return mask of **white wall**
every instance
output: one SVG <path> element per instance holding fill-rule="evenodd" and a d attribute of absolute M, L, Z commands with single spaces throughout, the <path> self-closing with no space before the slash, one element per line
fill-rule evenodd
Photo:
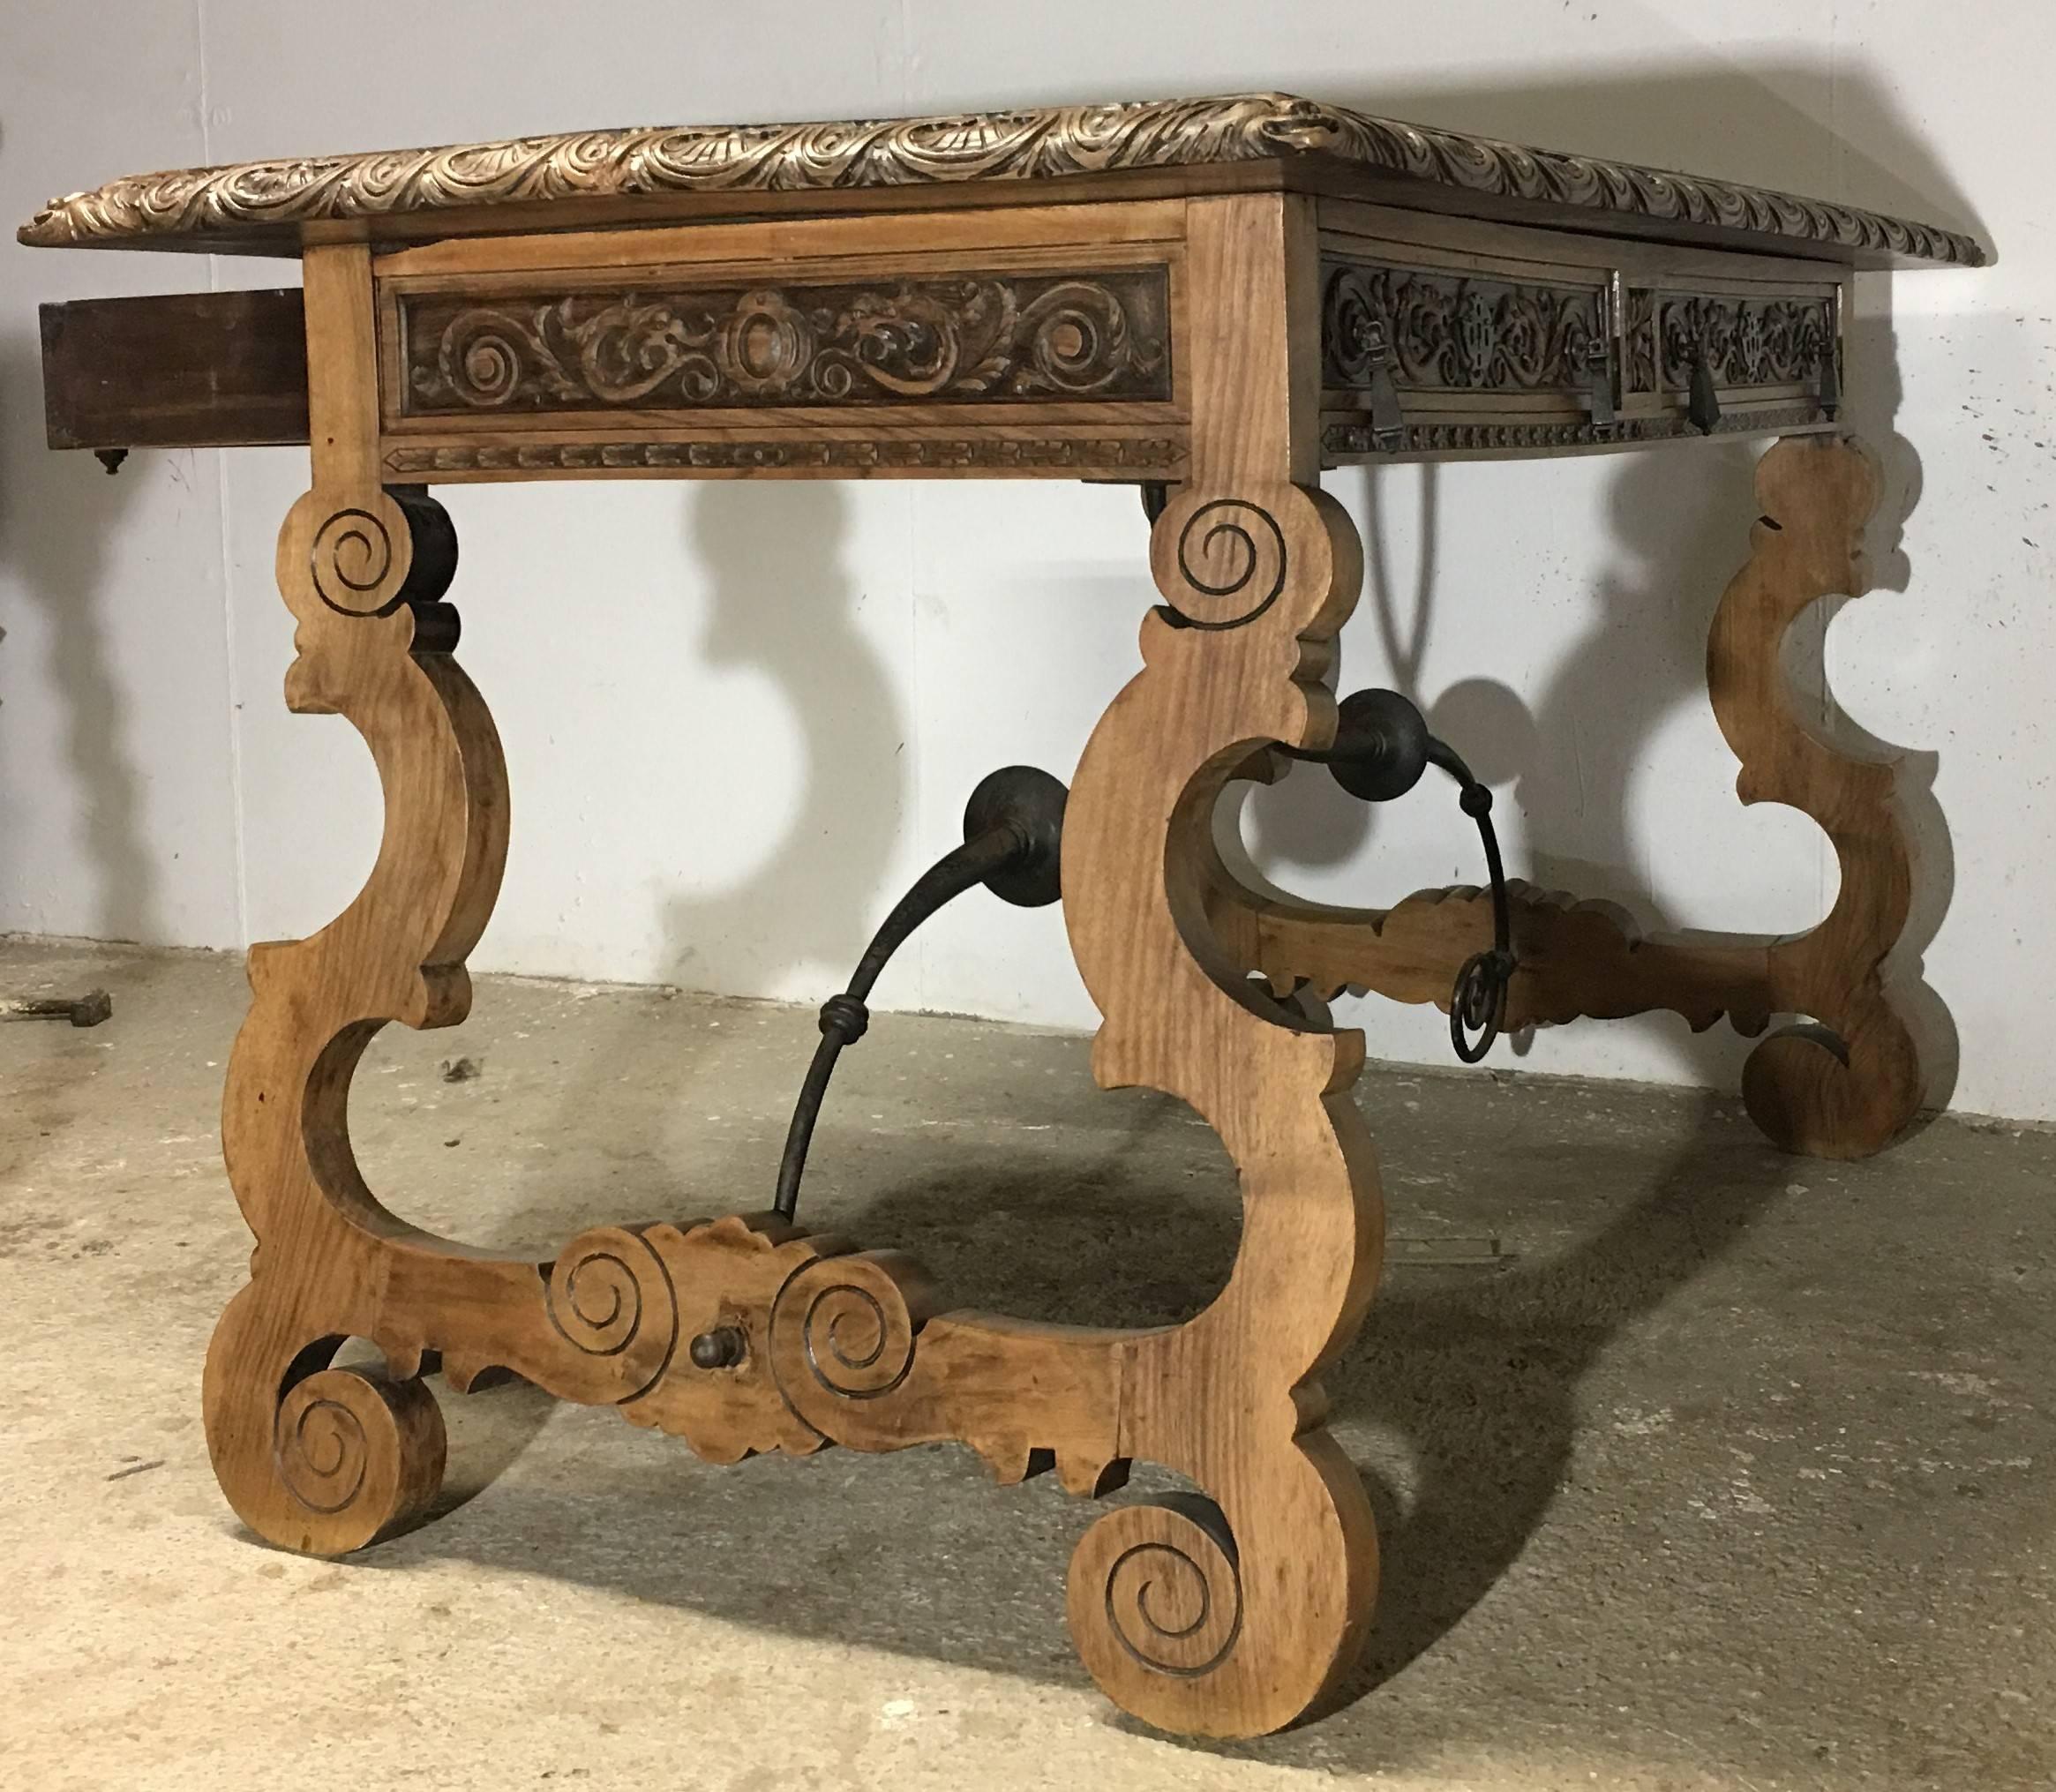
<path fill-rule="evenodd" d="M 143 168 L 629 122 L 836 116 L 1276 86 L 1423 120 L 1910 211 L 1996 240 L 1996 268 L 1862 281 L 1858 419 L 1886 444 L 1898 506 L 1917 497 L 1880 593 L 1842 611 L 1828 638 L 1831 676 L 1845 709 L 1878 737 L 1914 748 L 1933 872 L 1915 945 L 1962 1048 L 1941 1060 L 1960 1108 L 2055 1119 L 2056 963 L 2040 915 L 2056 872 L 2045 688 L 2056 650 L 2049 466 L 2056 451 L 2056 252 L 2048 225 L 2056 9 L 2022 0 L 1946 10 L 1920 0 L 1445 0 L 1440 4 L 893 0 L 745 7 L 235 0 L 9 0 L 0 13 L 0 215 L 19 221 L 48 194 Z M 455 488 L 466 663 L 491 698 L 508 745 L 516 824 L 505 893 L 475 965 L 816 999 L 836 984 L 897 889 L 952 837 L 964 793 L 986 768 L 1028 759 L 1068 776 L 1097 711 L 1131 671 L 1149 588 L 1134 494 L 1083 485 L 906 483 Z M 274 529 L 305 475 L 295 451 L 138 454 L 118 477 L 41 448 L 34 302 L 80 294 L 291 281 L 291 264 L 25 251 L 5 244 L 0 273 L 0 927 L 229 948 L 319 926 L 369 868 L 378 825 L 371 766 L 344 723 L 287 716 L 279 694 L 291 632 L 269 577 Z M 1705 620 L 1745 547 L 1751 447 L 1342 476 L 1330 484 L 1376 536 L 1363 604 L 1345 634 L 1344 683 L 1401 682 L 1498 785 L 1512 864 L 1542 881 L 1629 901 L 1652 924 L 1798 930 L 1832 899 L 1834 866 L 1812 825 L 1790 811 L 1740 809 L 1700 682 Z M 1479 873 L 1461 817 L 1427 799 L 1366 817 L 1305 774 L 1251 804 L 1250 833 L 1272 874 L 1316 896 L 1369 902 Z M 1023 915 L 972 899 L 937 922 L 880 992 L 883 1001 L 1085 1026 L 1092 1018 L 1053 911 Z M 1526 1060 L 1534 1068 L 1725 1083 L 1745 1046 L 1660 1017 L 1543 1034 Z M 1375 1053 L 1444 1061 L 1439 1017 L 1372 1001 L 1355 1008 Z"/>

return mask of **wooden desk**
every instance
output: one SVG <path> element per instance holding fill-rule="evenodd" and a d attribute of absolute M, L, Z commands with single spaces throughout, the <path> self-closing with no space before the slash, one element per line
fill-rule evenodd
<path fill-rule="evenodd" d="M 1920 1101 L 1916 1049 L 1878 974 L 1907 917 L 1910 869 L 1888 766 L 1842 758 L 1803 729 L 1778 669 L 1781 638 L 1816 599 L 1865 589 L 1857 544 L 1878 491 L 1871 458 L 1838 427 L 1845 292 L 1852 268 L 1983 260 L 1966 237 L 1851 208 L 1419 129 L 1277 95 L 869 124 L 620 131 L 140 176 L 52 203 L 19 233 L 26 244 L 296 255 L 304 291 L 94 302 L 45 310 L 51 439 L 75 447 L 309 441 L 312 485 L 284 521 L 277 578 L 298 624 L 288 704 L 349 716 L 378 761 L 387 814 L 375 870 L 340 917 L 310 939 L 259 946 L 223 1106 L 227 1167 L 259 1248 L 208 1354 L 205 1416 L 221 1487 L 251 1529 L 285 1548 L 342 1554 L 419 1518 L 439 1485 L 445 1433 L 425 1370 L 461 1391 L 501 1371 L 682 1436 L 707 1458 L 964 1440 L 1009 1484 L 1049 1468 L 1076 1494 L 1107 1495 L 1137 1456 L 1181 1470 L 1211 1496 L 1116 1506 L 1086 1529 L 1069 1567 L 1069 1620 L 1081 1656 L 1109 1697 L 1166 1729 L 1241 1736 L 1288 1724 L 1338 1684 L 1371 1621 L 1377 1548 L 1359 1476 L 1325 1429 L 1317 1371 L 1352 1338 L 1376 1281 L 1383 1226 L 1372 1143 L 1350 1095 L 1363 1045 L 1308 998 L 1350 986 L 1446 1003 L 1456 968 L 1491 936 L 1476 892 L 1429 892 L 1381 912 L 1318 908 L 1248 889 L 1223 866 L 1208 827 L 1223 786 L 1333 739 L 1337 632 L 1359 594 L 1361 544 L 1321 470 L 1381 458 L 1580 453 L 1741 431 L 1782 438 L 1761 461 L 1747 558 L 1719 604 L 1708 680 L 1744 798 L 1802 808 L 1835 844 L 1842 889 L 1827 918 L 1797 940 L 1637 940 L 1604 911 L 1518 890 L 1510 1025 L 1663 1009 L 1771 1033 L 1747 1061 L 1748 1110 L 1788 1150 L 1851 1157 L 1884 1145 Z M 1182 1327 L 1099 1333 L 951 1310 L 908 1256 L 827 1241 L 762 1214 L 591 1229 L 544 1265 L 478 1254 L 396 1218 L 358 1174 L 345 1121 L 351 1072 L 380 1025 L 449 1025 L 469 1006 L 464 961 L 495 901 L 509 819 L 494 724 L 455 659 L 454 535 L 431 486 L 481 480 L 899 476 L 1122 478 L 1160 488 L 1139 670 L 1084 747 L 1061 843 L 1066 923 L 1099 1009 L 1098 1080 L 1174 1093 L 1213 1125 L 1241 1170 L 1246 1233 L 1227 1287 Z M 350 1336 L 384 1351 L 383 1375 L 331 1366 Z"/>

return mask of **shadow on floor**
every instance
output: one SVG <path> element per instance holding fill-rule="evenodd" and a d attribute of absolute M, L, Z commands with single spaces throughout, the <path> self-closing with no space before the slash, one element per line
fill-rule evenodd
<path fill-rule="evenodd" d="M 1582 1381 L 1610 1342 L 1730 1250 L 1787 1182 L 1790 1171 L 1726 1105 L 1709 1101 L 1667 1149 L 1522 1134 L 1441 1151 L 1439 1163 L 1461 1186 L 1578 1192 L 1578 1206 L 1614 1216 L 1569 1249 L 1494 1273 L 1395 1270 L 1357 1346 L 1328 1376 L 1338 1433 L 1366 1469 L 1378 1511 L 1386 1568 L 1369 1653 L 1322 1721 L 1227 1751 L 1270 1762 L 1391 1766 L 1393 1746 L 1373 1694 L 1450 1633 L 1491 1592 L 1545 1522 L 1572 1465 Z M 703 1469 L 675 1443 L 631 1432 L 607 1413 L 566 1410 L 510 1479 L 464 1515 L 359 1559 L 393 1571 L 443 1554 L 573 1579 L 751 1624 L 1070 1684 L 1083 1679 L 1064 1630 L 1062 1580 L 1070 1546 L 1099 1509 L 1062 1499 L 1049 1481 L 995 1492 L 966 1451 L 927 1449 L 878 1458 L 835 1451 L 807 1462 L 762 1459 L 732 1473 Z M 912 1245 L 958 1303 L 1084 1324 L 1174 1322 L 1203 1306 L 1224 1280 L 1240 1228 L 1219 1147 L 1168 1101 L 1139 1098 L 1116 1147 L 1081 1170 L 1076 1158 L 955 1149 L 948 1174 L 915 1181 L 822 1219 L 859 1238 Z M 517 1388 L 445 1406 L 484 1479 L 519 1455 L 550 1406 L 535 1391 Z M 1138 1466 L 1137 1493 L 1164 1484 Z"/>

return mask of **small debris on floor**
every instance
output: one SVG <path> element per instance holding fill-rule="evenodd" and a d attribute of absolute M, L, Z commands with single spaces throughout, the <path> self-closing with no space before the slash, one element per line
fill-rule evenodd
<path fill-rule="evenodd" d="M 482 1073 L 482 1066 L 478 1060 L 469 1055 L 463 1055 L 454 1059 L 443 1061 L 439 1068 L 440 1079 L 446 1083 L 459 1083 L 478 1078 Z"/>
<path fill-rule="evenodd" d="M 144 1461 L 136 1461 L 104 1477 L 105 1481 L 112 1482 L 147 1472 L 163 1466 L 166 1459 L 159 1458 Z"/>
<path fill-rule="evenodd" d="M 111 1016 L 111 1000 L 107 991 L 96 988 L 79 998 L 0 998 L 0 1019 L 64 1019 L 75 1028 L 90 1028 L 102 1023 Z"/>

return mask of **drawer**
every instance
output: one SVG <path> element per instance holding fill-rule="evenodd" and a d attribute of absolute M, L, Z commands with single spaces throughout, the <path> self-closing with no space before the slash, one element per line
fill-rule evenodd
<path fill-rule="evenodd" d="M 1625 326 L 1625 359 L 1627 391 L 1678 400 L 1689 394 L 1696 367 L 1703 362 L 1718 392 L 1745 401 L 1764 396 L 1767 389 L 1816 393 L 1835 402 L 1839 397 L 1840 376 L 1835 291 L 1792 292 L 1740 288 L 1722 292 L 1634 284 L 1627 289 Z"/>
<path fill-rule="evenodd" d="M 1436 398 L 1458 393 L 1557 394 L 1567 401 L 1589 399 L 1595 373 L 1613 368 L 1606 283 L 1548 286 L 1459 275 L 1336 258 L 1324 264 L 1324 381 L 1333 389 L 1365 389 L 1381 356 L 1399 391 Z"/>
<path fill-rule="evenodd" d="M 1561 452 L 1718 433 L 1831 430 L 1842 399 L 1841 271 L 1822 264 L 1503 225 L 1332 200 L 1322 205 L 1318 236 L 1323 447 L 1328 463 L 1426 454 Z"/>

